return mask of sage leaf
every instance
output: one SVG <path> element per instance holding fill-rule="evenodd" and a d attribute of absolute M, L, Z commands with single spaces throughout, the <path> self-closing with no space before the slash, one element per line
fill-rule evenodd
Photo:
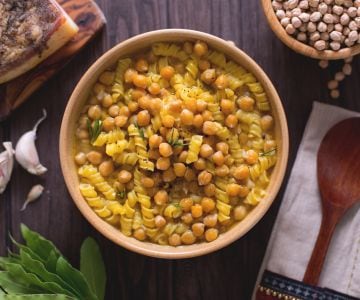
<path fill-rule="evenodd" d="M 91 287 L 93 291 L 97 296 L 99 300 L 103 300 L 105 296 L 106 278 L 106 274 L 105 267 L 99 247 L 95 240 L 89 237 L 83 243 L 81 247 L 80 254 L 80 270 L 84 275 Z"/>

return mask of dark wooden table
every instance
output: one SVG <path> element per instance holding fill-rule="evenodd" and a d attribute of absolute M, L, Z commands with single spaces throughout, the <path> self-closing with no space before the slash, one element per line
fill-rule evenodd
<path fill-rule="evenodd" d="M 341 84 L 341 99 L 334 101 L 329 98 L 326 83 L 341 65 L 336 63 L 326 71 L 319 69 L 316 61 L 294 53 L 280 42 L 270 30 L 263 15 L 259 1 L 251 0 L 133 0 L 97 0 L 108 21 L 106 28 L 65 68 L 36 93 L 5 122 L 0 124 L 0 141 L 11 140 L 15 143 L 21 134 L 30 129 L 45 107 L 48 112 L 48 119 L 40 128 L 37 143 L 41 160 L 49 170 L 42 178 L 29 175 L 16 164 L 11 182 L 4 194 L 0 196 L 0 255 L 4 255 L 11 244 L 8 235 L 9 231 L 19 240 L 19 224 L 23 222 L 52 240 L 74 264 L 78 265 L 80 244 L 87 235 L 94 236 L 99 243 L 104 256 L 108 274 L 107 299 L 234 299 L 249 300 L 279 206 L 286 181 L 275 203 L 263 219 L 245 236 L 231 245 L 215 253 L 192 259 L 173 261 L 148 258 L 128 251 L 114 244 L 97 233 L 81 215 L 71 200 L 65 186 L 60 169 L 58 150 L 59 129 L 64 109 L 71 92 L 86 69 L 105 51 L 122 40 L 142 32 L 163 28 L 187 28 L 208 32 L 228 40 L 232 40 L 259 63 L 272 80 L 282 99 L 288 119 L 291 147 L 287 178 L 291 169 L 302 134 L 314 100 L 321 101 L 360 111 L 360 61 L 356 58 L 353 63 L 354 73 Z M 19 210 L 30 187 L 37 183 L 45 184 L 46 190 L 42 199 L 23 212 Z"/>

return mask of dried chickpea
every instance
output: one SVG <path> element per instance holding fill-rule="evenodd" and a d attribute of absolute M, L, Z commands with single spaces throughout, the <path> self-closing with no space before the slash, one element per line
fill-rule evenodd
<path fill-rule="evenodd" d="M 181 238 L 179 234 L 175 233 L 171 235 L 168 239 L 169 245 L 173 246 L 177 246 L 181 245 Z"/>
<path fill-rule="evenodd" d="M 157 83 L 153 82 L 148 88 L 148 90 L 150 93 L 150 94 L 154 95 L 158 95 L 160 92 L 160 85 Z"/>
<path fill-rule="evenodd" d="M 185 163 L 186 161 L 186 159 L 188 155 L 188 151 L 183 151 L 179 154 L 178 159 L 178 161 L 182 163 Z"/>
<path fill-rule="evenodd" d="M 215 69 L 207 69 L 202 73 L 200 77 L 202 81 L 209 85 L 213 83 L 215 81 L 216 77 L 216 73 Z"/>
<path fill-rule="evenodd" d="M 128 119 L 129 118 L 123 115 L 122 115 L 115 117 L 114 121 L 115 125 L 116 126 L 121 128 L 121 127 L 125 126 L 126 122 L 127 124 Z"/>
<path fill-rule="evenodd" d="M 177 177 L 182 177 L 184 176 L 186 171 L 186 167 L 185 164 L 181 163 L 174 163 L 174 172 Z"/>
<path fill-rule="evenodd" d="M 202 223 L 194 223 L 191 228 L 192 228 L 192 231 L 195 236 L 198 237 L 202 236 L 205 230 L 205 225 Z"/>
<path fill-rule="evenodd" d="M 121 170 L 118 175 L 118 180 L 120 183 L 124 183 L 124 184 L 129 182 L 132 178 L 132 174 L 128 171 L 126 170 Z"/>
<path fill-rule="evenodd" d="M 258 159 L 258 153 L 254 150 L 251 149 L 246 152 L 246 162 L 249 164 L 253 164 L 257 163 Z"/>
<path fill-rule="evenodd" d="M 169 66 L 164 66 L 166 67 L 161 68 L 160 73 L 161 77 L 162 77 L 167 80 L 170 80 L 175 73 L 175 71 L 173 67 Z"/>
<path fill-rule="evenodd" d="M 155 225 L 158 229 L 159 228 L 163 227 L 166 223 L 166 221 L 164 217 L 160 215 L 157 215 L 154 220 L 155 221 Z"/>
<path fill-rule="evenodd" d="M 201 172 L 200 172 L 198 176 L 198 183 L 201 187 L 202 186 L 206 185 L 210 183 L 212 179 L 212 174 L 209 172 L 205 170 Z"/>
<path fill-rule="evenodd" d="M 180 116 L 180 120 L 183 125 L 185 125 L 189 126 L 193 124 L 194 115 L 193 112 L 187 109 L 185 109 L 181 112 Z"/>
<path fill-rule="evenodd" d="M 112 117 L 108 117 L 106 118 L 105 118 L 102 124 L 102 129 L 103 127 L 104 131 L 108 132 L 114 129 L 115 123 L 114 118 Z"/>
<path fill-rule="evenodd" d="M 162 124 L 167 128 L 173 128 L 175 121 L 174 117 L 170 115 L 167 115 L 162 118 Z"/>
<path fill-rule="evenodd" d="M 146 126 L 150 124 L 150 120 L 151 118 L 149 112 L 146 110 L 141 110 L 137 115 L 137 124 L 140 126 Z"/>
<path fill-rule="evenodd" d="M 159 147 L 159 151 L 160 155 L 162 155 L 164 157 L 168 157 L 172 155 L 173 153 L 172 146 L 165 142 L 162 143 L 160 143 Z"/>
<path fill-rule="evenodd" d="M 226 99 L 222 99 L 221 102 L 221 109 L 223 113 L 227 115 L 233 113 L 234 113 L 235 109 L 235 103 L 233 101 Z"/>
<path fill-rule="evenodd" d="M 203 197 L 201 201 L 201 204 L 202 208 L 205 213 L 208 213 L 215 209 L 215 202 L 212 198 L 204 197 Z"/>
<path fill-rule="evenodd" d="M 215 152 L 212 156 L 212 161 L 218 166 L 220 166 L 224 164 L 225 160 L 225 158 L 222 152 L 220 151 Z"/>
<path fill-rule="evenodd" d="M 115 117 L 119 115 L 120 110 L 119 106 L 115 104 L 115 105 L 110 106 L 108 110 L 108 112 L 111 117 Z"/>
<path fill-rule="evenodd" d="M 168 169 L 164 171 L 162 175 L 164 183 L 165 182 L 170 182 L 175 180 L 176 178 L 176 176 L 174 172 L 173 168 L 169 167 Z"/>
<path fill-rule="evenodd" d="M 181 239 L 182 243 L 188 245 L 192 244 L 196 241 L 196 237 L 195 236 L 192 232 L 193 231 L 188 230 L 186 231 L 181 235 Z"/>
<path fill-rule="evenodd" d="M 202 216 L 203 214 L 203 210 L 201 205 L 199 204 L 194 204 L 191 208 L 191 213 L 194 218 L 198 218 Z"/>
<path fill-rule="evenodd" d="M 242 165 L 235 168 L 232 174 L 235 179 L 239 180 L 243 180 L 248 178 L 249 176 L 249 169 L 246 165 Z"/>
<path fill-rule="evenodd" d="M 230 114 L 226 117 L 225 121 L 225 125 L 229 128 L 235 128 L 238 124 L 238 119 L 234 114 Z"/>
<path fill-rule="evenodd" d="M 219 128 L 217 123 L 215 122 L 209 121 L 205 121 L 203 125 L 203 133 L 207 135 L 216 135 L 217 131 L 218 133 L 218 128 Z"/>
<path fill-rule="evenodd" d="M 220 166 L 215 168 L 215 175 L 220 177 L 224 177 L 228 175 L 230 171 L 229 172 L 229 168 L 228 166 L 224 164 L 225 165 Z"/>
<path fill-rule="evenodd" d="M 150 149 L 153 149 L 158 148 L 161 143 L 162 143 L 163 139 L 162 137 L 156 134 L 155 134 L 151 136 L 150 135 L 149 141 L 149 145 Z"/>
<path fill-rule="evenodd" d="M 240 185 L 240 187 L 238 195 L 240 197 L 246 197 L 249 193 L 249 188 L 246 186 Z"/>
<path fill-rule="evenodd" d="M 158 159 L 156 163 L 156 168 L 160 170 L 167 170 L 170 166 L 170 159 L 166 157 L 162 157 L 158 158 Z"/>
<path fill-rule="evenodd" d="M 203 221 L 205 225 L 205 226 L 210 227 L 215 227 L 217 223 L 218 218 L 217 214 L 212 214 L 210 215 L 206 215 L 208 216 L 204 217 Z"/>
<path fill-rule="evenodd" d="M 192 213 L 186 213 L 181 216 L 181 220 L 186 224 L 191 224 L 193 222 L 193 218 L 191 214 Z"/>
<path fill-rule="evenodd" d="M 217 229 L 213 228 L 210 228 L 206 230 L 205 234 L 205 238 L 207 242 L 210 242 L 215 240 L 216 239 L 217 239 L 219 233 Z"/>
<path fill-rule="evenodd" d="M 198 66 L 201 71 L 203 71 L 210 68 L 211 66 L 209 62 L 209 61 L 202 59 L 200 60 L 199 61 Z"/>
<path fill-rule="evenodd" d="M 204 120 L 202 115 L 200 114 L 196 114 L 194 117 L 193 121 L 193 125 L 197 128 L 201 128 L 203 126 Z"/>
<path fill-rule="evenodd" d="M 245 206 L 241 205 L 235 207 L 233 212 L 234 214 L 234 218 L 236 221 L 240 221 L 245 218 L 245 217 L 247 214 L 247 210 Z"/>
<path fill-rule="evenodd" d="M 141 177 L 141 182 L 143 186 L 143 187 L 147 188 L 151 188 L 153 187 L 155 183 L 153 179 L 149 177 L 143 177 L 142 179 Z"/>
<path fill-rule="evenodd" d="M 227 143 L 223 142 L 220 142 L 216 144 L 216 150 L 220 151 L 225 155 L 227 155 L 229 152 L 229 145 Z"/>
<path fill-rule="evenodd" d="M 273 117 L 269 115 L 266 115 L 261 118 L 260 123 L 262 130 L 266 131 L 270 130 L 273 126 Z"/>
<path fill-rule="evenodd" d="M 88 152 L 86 156 L 89 162 L 94 165 L 98 165 L 102 162 L 103 158 L 103 157 L 102 153 L 93 150 L 93 151 Z"/>
<path fill-rule="evenodd" d="M 193 200 L 190 198 L 184 198 L 180 200 L 180 205 L 182 209 L 184 212 L 188 212 L 190 211 L 192 206 L 193 206 Z"/>
<path fill-rule="evenodd" d="M 203 170 L 206 169 L 206 162 L 203 158 L 199 158 L 198 160 L 193 163 L 193 164 L 195 168 L 195 169 L 199 170 Z"/>
<path fill-rule="evenodd" d="M 137 74 L 137 71 L 131 68 L 130 68 L 126 70 L 124 74 L 124 81 L 127 83 L 132 83 L 134 79 L 134 78 Z"/>
<path fill-rule="evenodd" d="M 88 110 L 88 114 L 89 118 L 94 119 L 92 120 L 96 120 L 100 118 L 101 117 L 102 111 L 99 105 L 92 105 L 94 106 L 90 106 L 90 108 Z"/>
<path fill-rule="evenodd" d="M 110 160 L 109 160 L 102 162 L 99 166 L 99 172 L 102 176 L 107 177 L 111 175 L 114 171 L 114 165 L 112 161 Z"/>
<path fill-rule="evenodd" d="M 200 57 L 206 54 L 208 50 L 208 47 L 206 43 L 201 41 L 197 41 L 195 44 L 193 49 L 195 54 Z"/>
<path fill-rule="evenodd" d="M 238 195 L 240 191 L 240 185 L 233 183 L 231 183 L 227 185 L 226 192 L 229 196 L 234 197 Z"/>
<path fill-rule="evenodd" d="M 106 108 L 110 107 L 113 103 L 113 99 L 110 94 L 106 94 L 102 100 L 102 106 Z"/>
<path fill-rule="evenodd" d="M 144 59 L 140 59 L 135 63 L 135 67 L 138 72 L 146 72 L 148 69 L 148 62 Z"/>
<path fill-rule="evenodd" d="M 229 81 L 226 75 L 222 74 L 218 76 L 214 83 L 214 84 L 216 88 L 222 90 L 220 89 L 224 89 L 228 87 L 229 83 Z"/>
<path fill-rule="evenodd" d="M 145 240 L 146 238 L 145 230 L 143 228 L 139 228 L 135 230 L 133 235 L 134 235 L 135 238 L 141 241 Z"/>
<path fill-rule="evenodd" d="M 87 159 L 86 155 L 84 154 L 86 153 L 80 152 L 76 154 L 75 158 L 75 162 L 79 165 L 84 165 L 86 163 Z"/>
<path fill-rule="evenodd" d="M 248 96 L 243 96 L 238 99 L 238 104 L 240 108 L 241 109 L 248 112 L 254 110 L 255 100 L 252 98 Z"/>
<path fill-rule="evenodd" d="M 211 197 L 215 195 L 216 191 L 216 186 L 212 183 L 209 184 L 204 187 L 204 192 L 206 196 Z"/>
<path fill-rule="evenodd" d="M 133 81 L 134 85 L 140 88 L 141 88 L 145 89 L 148 85 L 149 80 L 148 79 L 146 76 L 140 74 L 136 74 L 135 76 L 134 74 Z"/>
<path fill-rule="evenodd" d="M 157 205 L 163 205 L 168 202 L 169 198 L 168 194 L 165 190 L 161 190 L 157 192 L 154 197 L 154 200 Z"/>
<path fill-rule="evenodd" d="M 210 145 L 206 144 L 202 144 L 200 150 L 200 156 L 204 158 L 209 158 L 214 152 L 213 148 Z"/>
<path fill-rule="evenodd" d="M 202 116 L 204 121 L 212 121 L 214 119 L 212 113 L 208 110 L 206 110 L 202 112 Z"/>

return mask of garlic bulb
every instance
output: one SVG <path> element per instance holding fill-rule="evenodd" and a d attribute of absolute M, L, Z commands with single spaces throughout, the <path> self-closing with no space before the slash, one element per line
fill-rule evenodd
<path fill-rule="evenodd" d="M 46 110 L 43 108 L 43 115 L 36 123 L 33 129 L 27 132 L 22 135 L 17 143 L 15 150 L 15 155 L 16 159 L 20 165 L 30 173 L 36 175 L 40 175 L 46 172 L 47 170 L 39 161 L 37 150 L 35 145 L 36 135 L 37 129 L 39 125 L 47 116 Z"/>
<path fill-rule="evenodd" d="M 26 200 L 23 205 L 20 211 L 24 211 L 29 203 L 30 203 L 36 200 L 40 197 L 43 192 L 44 188 L 42 185 L 38 184 L 34 186 L 33 186 L 29 192 L 27 196 Z"/>
<path fill-rule="evenodd" d="M 13 168 L 14 162 L 13 154 L 14 156 L 14 151 L 12 147 L 12 143 L 10 142 L 4 142 L 3 145 L 6 150 L 1 153 L 0 154 L 0 194 L 3 193 L 10 179 Z"/>

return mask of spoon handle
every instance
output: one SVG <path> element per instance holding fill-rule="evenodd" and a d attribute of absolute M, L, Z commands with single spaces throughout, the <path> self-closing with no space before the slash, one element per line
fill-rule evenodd
<path fill-rule="evenodd" d="M 303 280 L 304 283 L 315 286 L 317 285 L 320 277 L 324 261 L 325 261 L 327 251 L 336 225 L 344 213 L 345 212 L 343 208 L 338 208 L 330 206 L 328 207 L 323 207 L 323 214 L 322 221 L 320 229 L 315 246 L 312 253 L 311 257 L 306 270 Z"/>

